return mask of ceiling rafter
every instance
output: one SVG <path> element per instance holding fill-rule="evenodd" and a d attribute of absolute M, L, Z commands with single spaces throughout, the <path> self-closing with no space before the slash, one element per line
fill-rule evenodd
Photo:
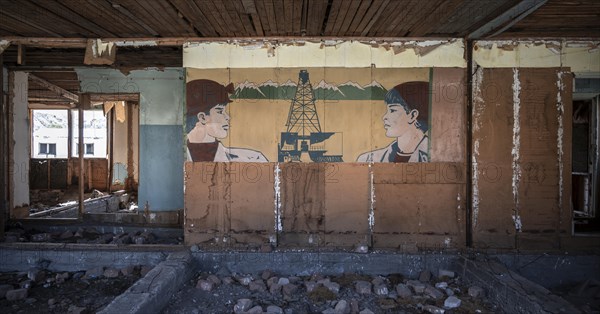
<path fill-rule="evenodd" d="M 79 95 L 73 93 L 48 81 L 30 73 L 28 77 L 32 81 L 36 83 L 36 84 L 46 88 L 51 91 L 56 93 L 62 97 L 70 100 L 75 102 L 79 102 Z"/>

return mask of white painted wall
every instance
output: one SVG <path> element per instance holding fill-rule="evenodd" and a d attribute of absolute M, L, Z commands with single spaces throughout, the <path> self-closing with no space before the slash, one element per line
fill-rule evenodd
<path fill-rule="evenodd" d="M 487 68 L 526 67 L 542 68 L 555 67 L 569 67 L 573 73 L 600 73 L 600 41 L 574 41 L 570 40 L 554 41 L 505 41 L 500 40 L 498 41 L 476 41 L 474 45 L 473 59 L 476 64 L 482 67 Z"/>
<path fill-rule="evenodd" d="M 428 67 L 466 67 L 466 62 L 464 58 L 464 41 L 460 39 L 441 40 L 381 42 L 333 41 L 317 42 L 297 41 L 275 44 L 260 41 L 239 43 L 214 42 L 210 43 L 189 43 L 184 45 L 183 54 L 183 67 L 206 69 L 231 68 L 328 67 L 352 67 L 403 68 Z"/>
<path fill-rule="evenodd" d="M 28 85 L 28 74 L 24 72 L 14 72 L 13 79 L 14 89 L 11 98 L 10 103 L 13 107 L 13 130 L 12 139 L 14 144 L 13 149 L 13 171 L 12 175 L 13 187 L 13 203 L 14 207 L 28 206 L 29 202 L 29 161 L 30 153 L 28 105 L 27 93 Z"/>

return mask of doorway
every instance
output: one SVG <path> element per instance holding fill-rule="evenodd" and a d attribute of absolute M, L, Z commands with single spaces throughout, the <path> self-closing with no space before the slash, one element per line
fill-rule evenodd
<path fill-rule="evenodd" d="M 600 96 L 591 97 L 593 98 L 573 100 L 573 109 L 572 156 L 572 193 L 571 198 L 572 202 L 574 234 L 600 234 L 600 215 L 599 204 L 600 200 L 599 167 L 599 123 L 600 119 L 599 100 Z"/>

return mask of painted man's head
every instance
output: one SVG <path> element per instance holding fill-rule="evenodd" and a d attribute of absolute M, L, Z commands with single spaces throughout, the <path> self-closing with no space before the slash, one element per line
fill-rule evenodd
<path fill-rule="evenodd" d="M 429 96 L 429 82 L 408 82 L 397 85 L 387 92 L 384 99 L 388 109 L 383 117 L 384 126 L 387 137 L 398 137 L 412 129 L 416 129 L 426 133 L 428 126 Z"/>
<path fill-rule="evenodd" d="M 188 140 L 192 143 L 203 143 L 212 142 L 227 137 L 229 128 L 230 117 L 226 110 L 226 106 L 230 103 L 229 94 L 234 92 L 233 83 L 225 86 L 210 80 L 201 79 L 191 81 L 186 84 L 186 92 L 187 124 Z"/>

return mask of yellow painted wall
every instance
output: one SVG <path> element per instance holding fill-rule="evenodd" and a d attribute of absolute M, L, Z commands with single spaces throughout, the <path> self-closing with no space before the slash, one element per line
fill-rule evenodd
<path fill-rule="evenodd" d="M 321 127 L 323 132 L 339 132 L 343 134 L 343 154 L 345 162 L 354 162 L 361 153 L 388 146 L 395 139 L 386 137 L 382 119 L 387 107 L 382 100 L 317 100 L 316 105 Z M 286 125 L 291 100 L 273 99 L 235 99 L 228 107 L 231 118 L 229 136 L 221 141 L 227 147 L 249 148 L 262 152 L 269 161 L 277 161 L 277 149 L 281 133 L 286 131 Z M 374 80 L 378 82 L 388 90 L 399 84 L 410 81 L 429 81 L 431 68 L 405 69 L 337 68 L 306 68 L 310 75 L 310 80 L 314 88 L 321 80 L 337 85 L 350 81 L 357 83 L 362 86 L 369 84 Z M 196 69 L 188 68 L 186 78 L 188 82 L 199 79 L 210 79 L 226 85 L 232 82 L 236 86 L 246 81 L 258 84 L 271 80 L 280 84 L 290 80 L 298 82 L 299 69 L 291 68 L 223 69 Z M 455 137 L 461 137 L 458 129 L 453 129 L 449 132 L 456 132 Z M 433 157 L 439 161 L 446 161 L 442 155 Z M 328 146 L 329 154 L 342 153 L 333 151 Z M 462 108 L 462 97 L 457 109 Z M 441 91 L 437 91 L 439 97 L 444 97 Z M 460 152 L 462 147 L 453 147 Z M 433 107 L 431 117 L 437 108 Z M 431 139 L 432 145 L 438 139 Z M 460 74 L 463 70 L 456 69 Z"/>

